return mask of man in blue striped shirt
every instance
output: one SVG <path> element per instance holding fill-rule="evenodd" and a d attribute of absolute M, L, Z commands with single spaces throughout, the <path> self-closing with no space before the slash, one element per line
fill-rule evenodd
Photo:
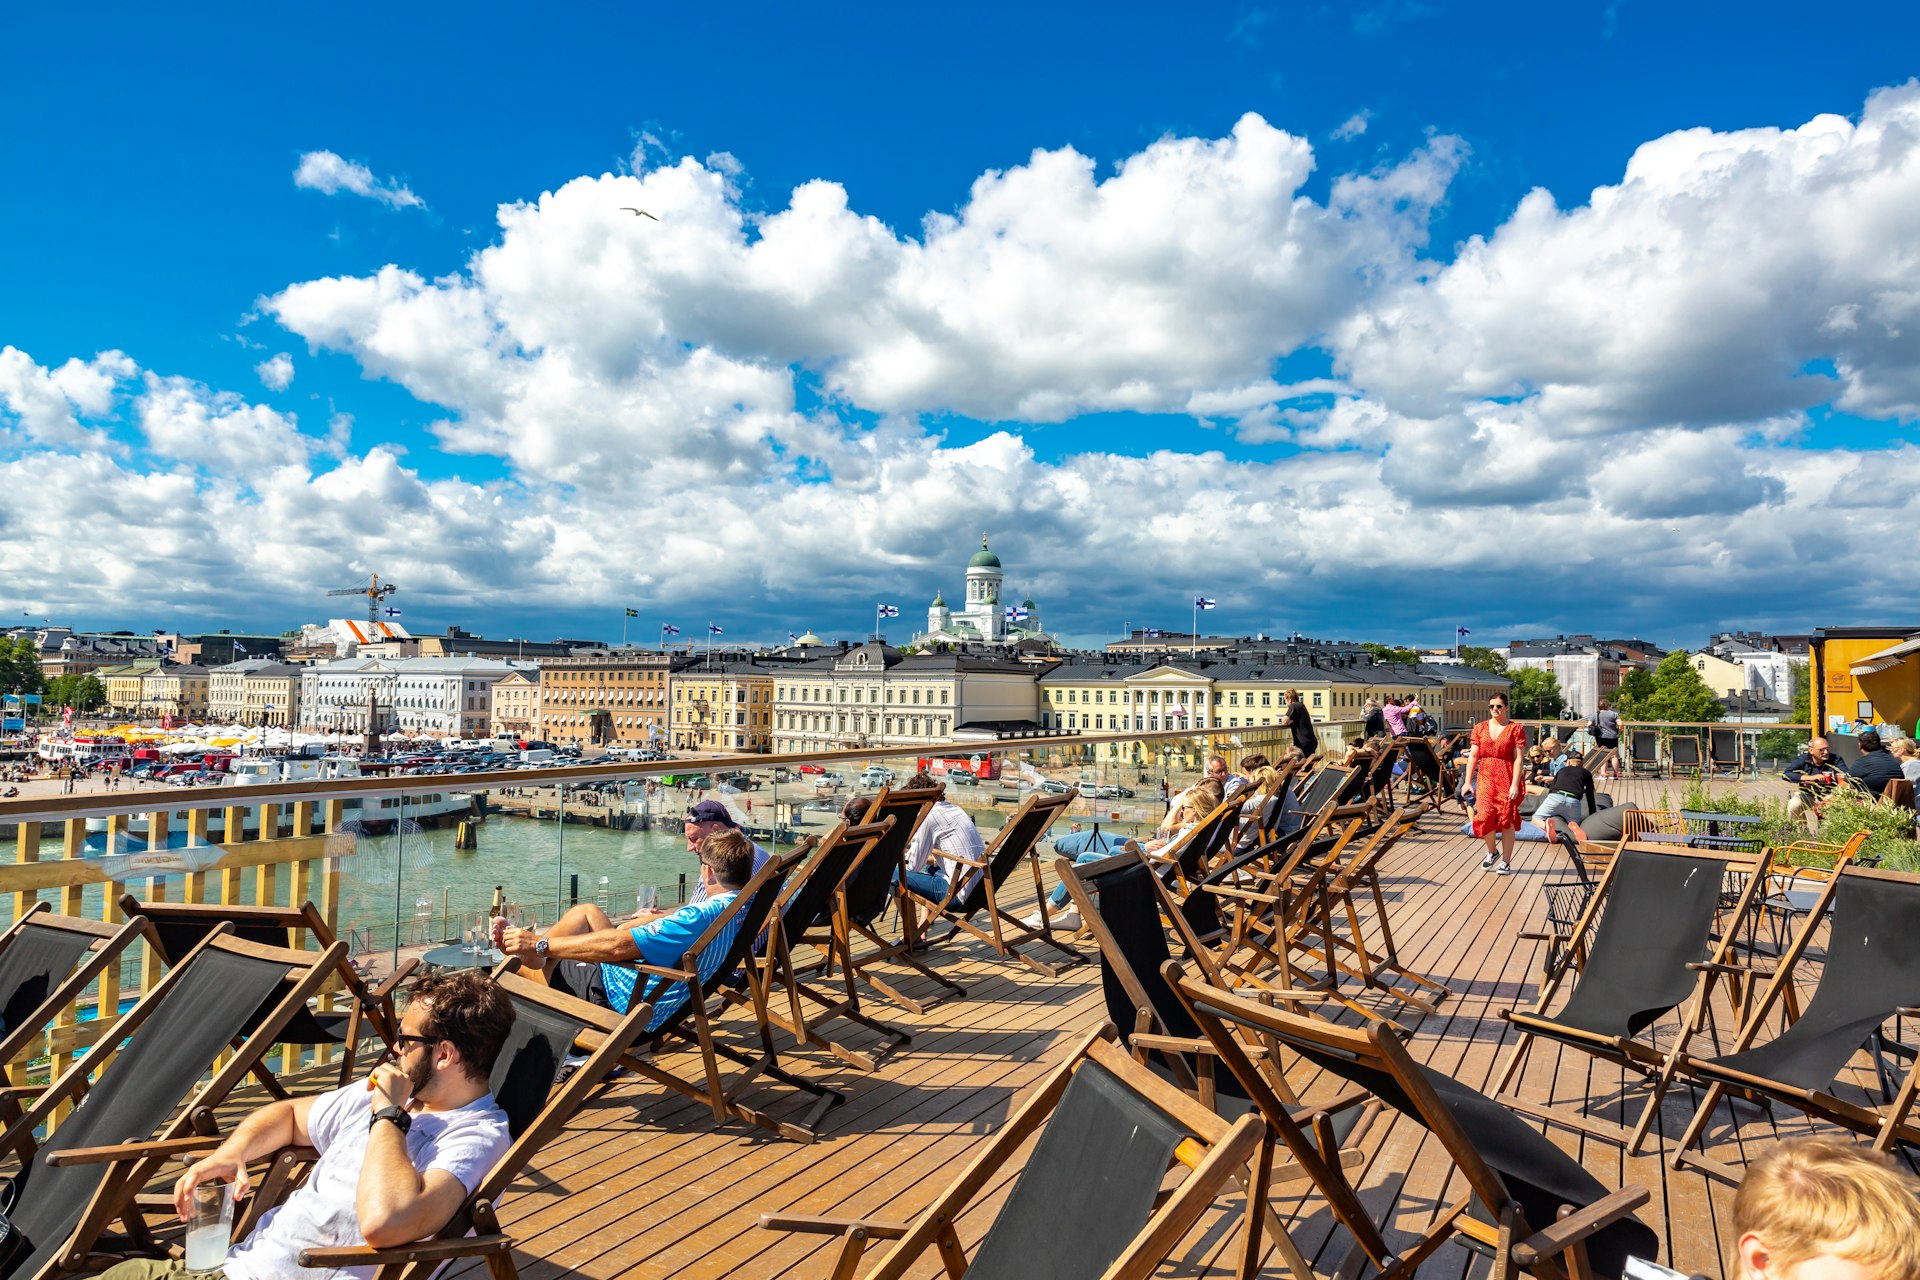
<path fill-rule="evenodd" d="M 547 934 L 510 927 L 503 932 L 502 952 L 522 957 L 524 972 L 563 992 L 624 1014 L 638 991 L 655 1006 L 649 1030 L 662 1026 L 690 999 L 689 985 L 650 977 L 643 983 L 632 962 L 677 969 L 697 941 L 724 914 L 752 877 L 755 845 L 738 830 L 722 830 L 702 838 L 697 850 L 702 865 L 701 880 L 706 896 L 663 916 L 616 927 L 596 904 L 584 903 L 569 909 Z M 729 924 L 698 955 L 697 971 L 703 985 L 713 981 L 739 927 L 743 914 L 736 913 Z"/>

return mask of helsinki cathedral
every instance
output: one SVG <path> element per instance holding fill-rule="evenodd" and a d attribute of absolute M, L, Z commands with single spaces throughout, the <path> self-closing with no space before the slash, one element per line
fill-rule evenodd
<path fill-rule="evenodd" d="M 984 534 L 979 548 L 966 563 L 964 605 L 957 609 L 949 606 L 942 593 L 937 593 L 929 609 L 926 633 L 915 637 L 916 644 L 1012 644 L 1026 638 L 1043 636 L 1036 603 L 1029 597 L 1016 605 L 1002 603 L 1003 570 L 999 557 L 989 548 Z"/>

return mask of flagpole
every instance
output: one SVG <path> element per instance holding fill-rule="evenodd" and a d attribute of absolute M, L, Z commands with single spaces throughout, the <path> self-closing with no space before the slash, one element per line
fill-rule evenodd
<path fill-rule="evenodd" d="M 624 649 L 627 644 L 628 615 L 623 606 L 622 637 L 621 645 Z"/>
<path fill-rule="evenodd" d="M 1199 596 L 1196 591 L 1193 598 L 1193 610 L 1192 615 L 1193 619 L 1192 630 L 1190 638 L 1190 656 L 1197 655 L 1197 617 L 1199 610 Z"/>

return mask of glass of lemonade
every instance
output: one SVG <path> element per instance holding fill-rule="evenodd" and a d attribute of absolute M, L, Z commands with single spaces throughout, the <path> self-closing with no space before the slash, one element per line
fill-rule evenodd
<path fill-rule="evenodd" d="M 651 884 L 642 884 L 637 887 L 636 894 L 636 911 L 642 913 L 651 912 L 657 910 L 658 902 L 658 886 Z"/>
<path fill-rule="evenodd" d="M 221 1270 L 230 1247 L 234 1206 L 231 1182 L 206 1182 L 192 1189 L 185 1248 L 185 1267 L 192 1272 L 213 1274 Z"/>

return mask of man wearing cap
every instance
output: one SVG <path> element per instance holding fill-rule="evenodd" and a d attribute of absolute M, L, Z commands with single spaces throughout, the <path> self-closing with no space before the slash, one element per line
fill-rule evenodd
<path fill-rule="evenodd" d="M 717 832 L 729 830 L 744 833 L 728 807 L 718 799 L 706 799 L 694 805 L 685 819 L 684 830 L 688 851 L 697 858 L 701 842 L 708 836 Z M 771 856 L 766 849 L 753 842 L 753 862 L 750 874 L 757 874 Z M 706 900 L 709 890 L 704 877 L 689 897 L 689 903 L 698 903 Z"/>

